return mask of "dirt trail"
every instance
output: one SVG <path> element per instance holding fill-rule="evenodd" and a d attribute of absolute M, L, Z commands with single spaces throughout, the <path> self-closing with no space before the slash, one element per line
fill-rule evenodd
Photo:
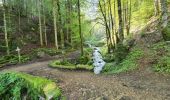
<path fill-rule="evenodd" d="M 131 72 L 118 75 L 95 75 L 91 72 L 81 71 L 73 71 L 59 70 L 51 68 L 48 67 L 48 62 L 50 61 L 45 61 L 43 62 L 39 62 L 31 64 L 19 66 L 11 67 L 7 69 L 3 69 L 3 71 L 14 71 L 25 72 L 34 75 L 48 78 L 53 80 L 57 82 L 60 87 L 63 91 L 63 93 L 67 98 L 67 100 L 170 100 L 170 76 L 160 75 L 161 74 L 147 73 Z"/>

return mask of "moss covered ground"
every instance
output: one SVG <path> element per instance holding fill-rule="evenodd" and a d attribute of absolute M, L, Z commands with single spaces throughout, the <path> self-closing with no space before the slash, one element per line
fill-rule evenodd
<path fill-rule="evenodd" d="M 45 98 L 47 100 L 57 100 L 61 99 L 61 92 L 58 86 L 53 81 L 43 78 L 30 75 L 22 73 L 14 72 L 1 72 L 0 75 L 0 94 L 1 100 L 23 100 L 25 98 L 27 100 L 39 100 L 41 98 Z"/>

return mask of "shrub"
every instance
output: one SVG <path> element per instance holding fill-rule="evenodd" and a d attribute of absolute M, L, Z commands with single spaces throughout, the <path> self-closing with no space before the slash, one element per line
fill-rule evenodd
<path fill-rule="evenodd" d="M 117 46 L 116 50 L 115 51 L 115 59 L 117 63 L 119 63 L 125 58 L 128 53 L 128 49 L 124 46 L 122 45 L 124 44 L 119 43 Z"/>
<path fill-rule="evenodd" d="M 56 100 L 56 99 L 58 100 L 61 96 L 61 92 L 57 85 L 53 82 L 44 78 L 36 77 L 27 74 L 12 72 L 2 72 L 4 73 L 0 73 L 0 81 L 1 79 L 0 88 L 0 96 L 2 100 L 20 100 L 24 98 L 26 95 L 26 99 L 31 100 L 37 100 L 41 97 L 40 96 L 46 99 L 52 98 Z"/>
<path fill-rule="evenodd" d="M 124 72 L 136 69 L 138 65 L 137 62 L 143 55 L 144 54 L 142 50 L 138 48 L 134 49 L 127 55 L 127 57 L 123 60 L 122 61 L 122 62 L 117 65 L 113 63 L 110 63 L 106 64 L 105 69 L 104 67 L 104 71 L 107 71 L 105 73 L 113 74 L 118 73 Z"/>
<path fill-rule="evenodd" d="M 78 64 L 82 64 L 84 65 L 89 64 L 93 64 L 91 63 L 92 61 L 91 57 L 92 59 L 92 52 L 93 52 L 91 48 L 84 48 L 84 55 L 82 56 L 80 56 L 77 58 L 75 63 Z"/>
<path fill-rule="evenodd" d="M 19 55 L 14 55 L 10 54 L 12 55 L 8 55 L 0 57 L 0 67 L 7 65 L 13 65 L 19 63 L 18 56 Z M 21 58 L 21 63 L 24 63 L 30 60 L 30 57 L 26 55 L 22 55 Z"/>
<path fill-rule="evenodd" d="M 170 21 L 167 26 L 168 27 L 165 27 L 162 31 L 163 36 L 164 40 L 169 41 L 170 41 Z"/>
<path fill-rule="evenodd" d="M 154 51 L 155 49 L 155 53 L 157 57 L 156 56 L 157 59 L 155 60 L 157 60 L 155 64 L 154 65 L 154 70 L 158 72 L 165 72 L 170 73 L 170 46 L 164 42 L 159 42 L 161 43 L 154 44 L 152 48 Z"/>
<path fill-rule="evenodd" d="M 165 56 L 160 59 L 159 60 L 157 64 L 155 66 L 155 71 L 162 72 L 166 72 L 170 73 L 170 54 L 169 56 Z"/>
<path fill-rule="evenodd" d="M 78 64 L 78 65 L 73 64 L 65 60 L 64 61 L 56 60 L 49 63 L 49 65 L 50 67 L 62 69 L 75 70 L 92 70 L 93 68 L 93 66 L 89 65 Z"/>
<path fill-rule="evenodd" d="M 39 49 L 35 49 L 34 52 L 36 53 L 40 52 L 44 52 L 44 53 L 49 55 L 52 56 L 57 55 L 63 53 L 55 48 L 37 48 Z"/>

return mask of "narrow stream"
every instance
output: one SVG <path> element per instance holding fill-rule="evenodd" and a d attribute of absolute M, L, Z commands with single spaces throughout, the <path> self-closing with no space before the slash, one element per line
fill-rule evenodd
<path fill-rule="evenodd" d="M 100 74 L 102 70 L 106 63 L 105 61 L 104 61 L 99 48 L 97 47 L 92 48 L 94 49 L 93 52 L 93 58 L 92 56 L 93 60 L 94 72 L 96 74 Z"/>
<path fill-rule="evenodd" d="M 89 47 L 93 49 L 92 59 L 93 59 L 94 73 L 96 74 L 100 74 L 106 63 L 103 59 L 102 54 L 101 56 L 100 48 L 98 47 L 94 47 L 89 43 L 87 43 Z"/>

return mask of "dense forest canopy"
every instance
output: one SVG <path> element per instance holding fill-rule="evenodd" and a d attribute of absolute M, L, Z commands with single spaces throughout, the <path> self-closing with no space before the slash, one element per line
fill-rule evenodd
<path fill-rule="evenodd" d="M 42 46 L 49 45 L 47 44 L 54 45 L 58 48 L 68 47 L 76 47 L 79 42 L 87 40 L 91 37 L 91 32 L 96 33 L 100 33 L 99 38 L 102 34 L 107 37 L 115 37 L 109 35 L 118 32 L 120 25 L 119 19 L 120 15 L 118 11 L 118 6 L 122 7 L 121 11 L 122 23 L 122 29 L 124 26 L 127 36 L 130 32 L 134 32 L 143 26 L 157 13 L 155 10 L 154 0 L 124 0 L 120 1 L 115 0 L 93 0 L 95 1 L 87 0 L 80 0 L 80 7 L 78 4 L 77 0 L 72 0 L 70 1 L 64 0 L 9 0 L 1 0 L 1 13 L 5 11 L 6 29 L 8 35 L 8 39 L 10 50 L 16 49 L 15 45 L 19 46 L 23 46 L 25 44 L 33 42 L 38 42 Z M 1 15 L 1 33 L 5 32 L 4 31 L 3 24 L 3 18 L 2 14 Z M 89 9 L 94 9 L 93 13 L 90 12 Z M 159 9 L 158 14 L 161 10 L 161 7 L 158 5 Z M 104 31 L 104 27 L 108 30 L 106 33 Z M 2 40 L 2 45 L 4 48 L 5 44 Z M 122 5 L 117 5 L 119 1 Z M 78 16 L 80 16 L 80 21 L 79 23 Z M 113 38 L 110 42 L 114 43 Z M 109 33 L 107 36 L 107 32 Z M 37 40 L 39 37 L 39 41 Z M 167 3 L 170 1 L 168 0 Z M 109 43 L 109 39 L 108 40 Z"/>

